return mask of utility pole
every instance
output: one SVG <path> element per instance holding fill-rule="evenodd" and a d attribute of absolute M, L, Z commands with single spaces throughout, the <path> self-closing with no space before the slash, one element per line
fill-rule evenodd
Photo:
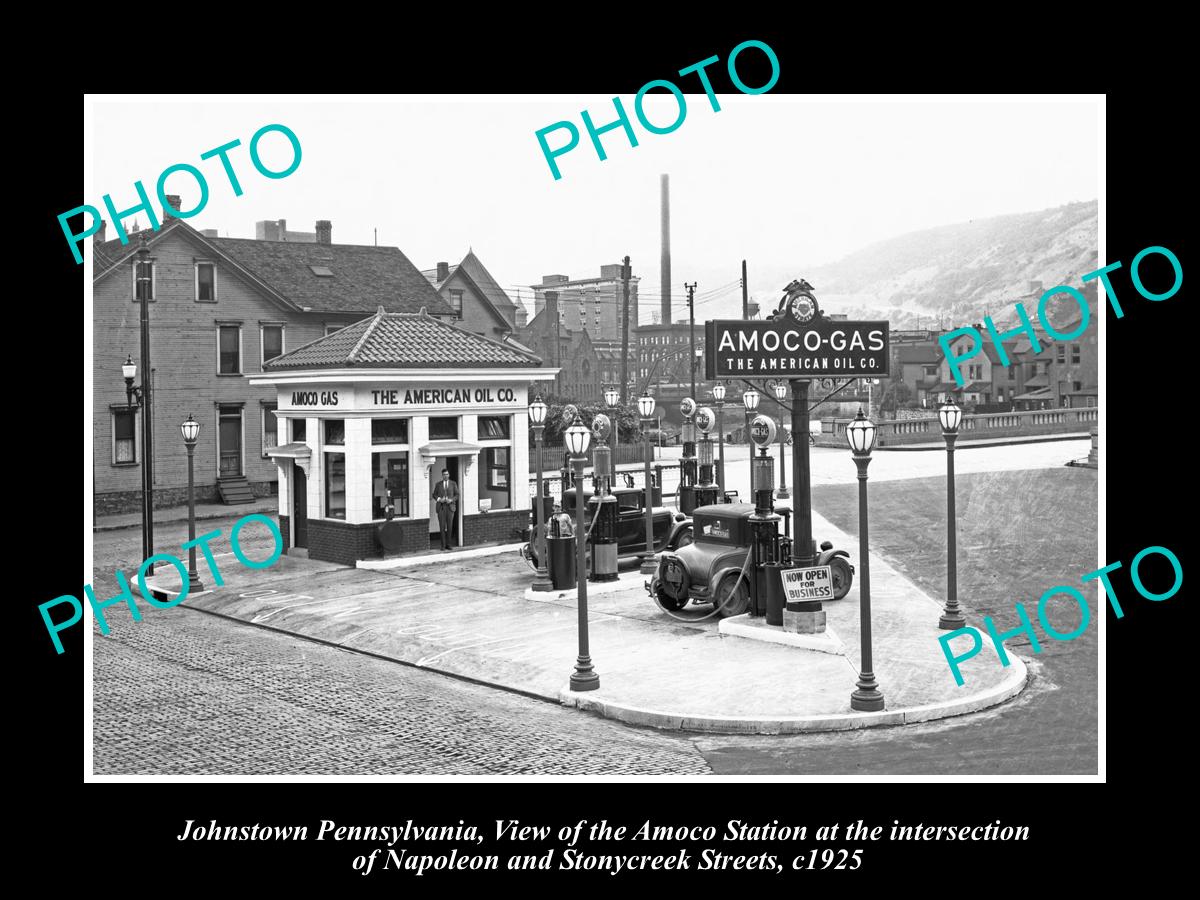
<path fill-rule="evenodd" d="M 690 323 L 690 350 L 691 396 L 694 401 L 696 398 L 696 383 L 695 370 L 696 366 L 695 345 L 695 327 L 694 304 L 694 293 L 698 284 L 694 282 L 690 284 L 685 283 L 684 286 L 688 293 L 688 299 Z"/>
<path fill-rule="evenodd" d="M 620 394 L 622 408 L 627 403 L 628 380 L 629 323 L 629 290 L 631 273 L 630 258 L 627 254 L 623 261 L 622 277 L 623 281 L 622 343 L 621 368 L 621 385 Z"/>
<path fill-rule="evenodd" d="M 148 559 L 154 555 L 153 520 L 154 496 L 153 466 L 154 458 L 152 415 L 152 372 L 150 356 L 150 325 L 148 304 L 153 283 L 153 279 L 147 281 L 135 281 L 139 294 L 140 359 L 142 374 L 142 437 L 143 537 L 143 560 Z M 138 265 L 150 265 L 146 236 L 142 235 L 137 257 Z M 147 574 L 154 574 L 154 564 L 150 563 L 146 569 Z"/>
<path fill-rule="evenodd" d="M 749 319 L 749 311 L 747 271 L 747 265 L 746 260 L 742 260 L 741 267 L 742 306 L 742 313 L 744 321 Z"/>

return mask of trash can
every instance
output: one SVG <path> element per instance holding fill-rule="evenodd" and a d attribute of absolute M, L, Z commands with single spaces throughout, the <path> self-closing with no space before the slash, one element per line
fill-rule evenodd
<path fill-rule="evenodd" d="M 781 574 L 783 567 L 781 563 L 767 563 L 763 565 L 766 592 L 765 605 L 765 620 L 768 625 L 780 626 L 784 624 L 783 614 L 785 605 L 785 596 L 782 583 Z"/>
<path fill-rule="evenodd" d="M 560 537 L 548 535 L 546 539 L 549 573 L 554 590 L 566 590 L 573 589 L 576 585 L 576 545 L 574 536 Z"/>

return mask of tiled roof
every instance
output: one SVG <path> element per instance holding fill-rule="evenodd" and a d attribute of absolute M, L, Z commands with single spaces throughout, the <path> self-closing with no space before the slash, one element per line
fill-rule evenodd
<path fill-rule="evenodd" d="M 465 367 L 500 368 L 541 366 L 540 359 L 511 346 L 487 339 L 425 314 L 388 313 L 381 307 L 375 315 L 275 358 L 264 365 L 264 370 L 361 367 L 368 368 L 443 368 Z"/>
<path fill-rule="evenodd" d="M 249 269 L 294 303 L 321 312 L 358 312 L 366 315 L 381 306 L 390 311 L 414 313 L 425 307 L 433 315 L 452 315 L 449 305 L 398 248 L 335 244 L 285 242 L 231 238 L 206 238 L 209 242 Z M 332 272 L 331 276 L 316 275 L 312 267 L 323 267 Z"/>
<path fill-rule="evenodd" d="M 155 242 L 175 228 L 187 229 L 193 239 L 207 243 L 268 285 L 279 295 L 298 306 L 316 312 L 356 313 L 366 316 L 382 305 L 387 311 L 415 313 L 424 308 L 432 315 L 453 315 L 452 309 L 398 248 L 336 244 L 304 243 L 203 236 L 180 218 L 168 217 L 157 232 L 146 230 L 130 235 L 127 245 L 117 239 L 93 245 L 96 277 L 139 249 L 142 237 Z M 332 275 L 316 275 L 313 266 L 328 269 Z"/>

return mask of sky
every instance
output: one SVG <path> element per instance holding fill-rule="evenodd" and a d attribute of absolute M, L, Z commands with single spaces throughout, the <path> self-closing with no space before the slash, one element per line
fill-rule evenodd
<path fill-rule="evenodd" d="M 674 132 L 653 135 L 635 117 L 633 96 L 621 96 L 639 144 L 633 148 L 620 127 L 601 135 L 608 159 L 599 160 L 580 117 L 586 108 L 597 128 L 617 118 L 611 96 L 323 98 L 90 96 L 84 112 L 91 153 L 85 157 L 85 202 L 102 209 L 104 193 L 121 209 L 137 204 L 134 182 L 140 179 L 151 197 L 160 172 L 176 163 L 189 163 L 202 171 L 211 191 L 206 207 L 188 223 L 233 237 L 254 237 L 256 220 L 286 218 L 290 230 L 312 232 L 317 219 L 330 219 L 334 243 L 373 244 L 398 246 L 421 270 L 460 260 L 470 247 L 511 295 L 532 307 L 530 286 L 549 273 L 589 278 L 627 254 L 640 284 L 642 322 L 648 322 L 660 294 L 660 175 L 670 174 L 673 308 L 681 319 L 684 282 L 696 282 L 708 317 L 740 316 L 740 263 L 747 258 L 750 292 L 773 304 L 781 286 L 755 277 L 756 267 L 793 266 L 797 276 L 873 242 L 925 228 L 1097 199 L 1100 177 L 1099 99 L 1014 100 L 917 98 L 911 101 L 762 94 L 751 96 L 718 94 L 719 112 L 703 93 L 686 95 L 686 116 Z M 290 127 L 303 148 L 300 165 L 286 178 L 269 179 L 256 172 L 247 153 L 251 136 L 265 124 Z M 535 133 L 566 119 L 580 131 L 580 144 L 557 158 L 562 177 L 555 181 Z M 671 94 L 647 94 L 644 110 L 649 121 L 664 127 L 680 114 Z M 229 153 L 244 194 L 235 196 L 217 158 L 202 161 L 200 154 L 236 139 L 242 144 Z M 259 144 L 264 165 L 281 170 L 292 160 L 287 140 L 272 132 Z M 184 211 L 196 205 L 201 192 L 190 174 L 175 173 L 163 192 L 181 195 Z M 569 137 L 561 128 L 546 137 L 553 149 Z"/>

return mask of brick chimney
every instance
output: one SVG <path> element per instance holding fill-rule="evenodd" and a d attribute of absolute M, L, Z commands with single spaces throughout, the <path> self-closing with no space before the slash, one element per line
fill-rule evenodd
<path fill-rule="evenodd" d="M 164 220 L 172 215 L 171 210 L 178 212 L 181 206 L 181 195 L 166 195 L 167 206 L 164 207 L 163 212 Z"/>
<path fill-rule="evenodd" d="M 436 278 L 439 283 L 444 282 L 449 276 L 449 267 L 448 262 L 438 262 L 437 265 Z"/>
<path fill-rule="evenodd" d="M 329 245 L 332 243 L 331 234 L 332 225 L 330 220 L 319 220 L 315 223 L 316 241 L 319 244 Z"/>

